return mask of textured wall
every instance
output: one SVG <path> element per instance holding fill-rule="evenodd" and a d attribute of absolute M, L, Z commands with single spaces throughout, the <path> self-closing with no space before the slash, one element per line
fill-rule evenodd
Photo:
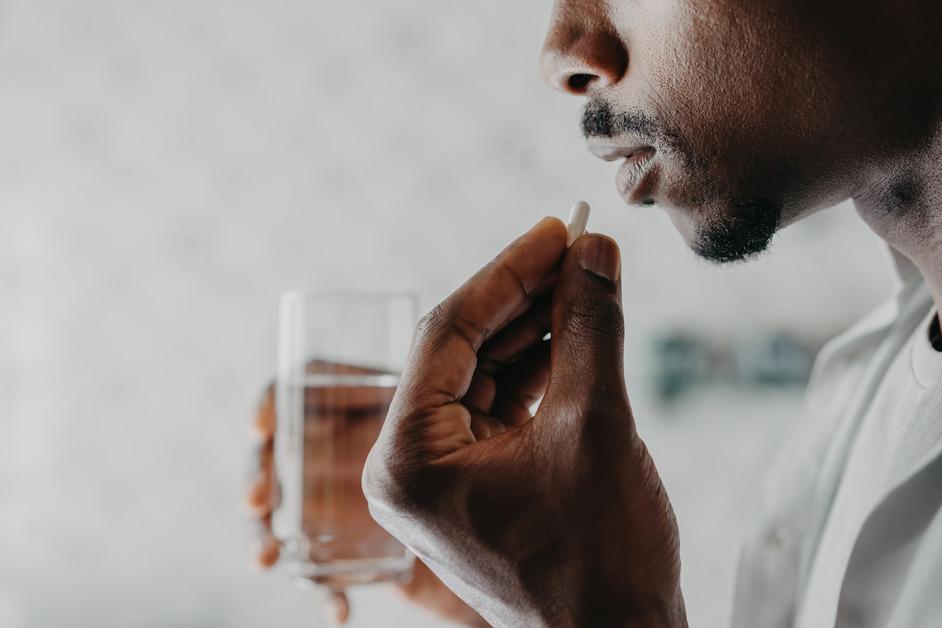
<path fill-rule="evenodd" d="M 615 235 L 624 249 L 629 376 L 643 382 L 645 338 L 665 326 L 680 325 L 720 339 L 743 330 L 781 326 L 817 337 L 840 328 L 881 297 L 888 281 L 878 244 L 846 208 L 825 213 L 782 234 L 772 255 L 749 266 L 717 270 L 693 259 L 660 211 L 625 209 L 613 193 L 613 167 L 587 156 L 577 132 L 578 102 L 544 89 L 537 76 L 537 56 L 550 1 L 296 0 L 7 0 L 0 2 L 0 556 L 0 625 L 12 628 L 318 626 L 317 600 L 274 575 L 256 576 L 246 568 L 249 531 L 240 518 L 240 490 L 246 475 L 246 422 L 274 363 L 275 299 L 282 288 L 346 286 L 415 288 L 429 308 L 533 221 L 584 196 L 596 209 L 590 228 Z M 687 594 L 696 625 L 715 625 L 721 615 L 738 522 L 748 515 L 753 480 L 784 429 L 795 399 L 708 394 L 661 416 L 638 384 L 634 403 L 677 505 L 685 543 Z M 382 589 L 357 593 L 358 625 L 434 626 Z"/>

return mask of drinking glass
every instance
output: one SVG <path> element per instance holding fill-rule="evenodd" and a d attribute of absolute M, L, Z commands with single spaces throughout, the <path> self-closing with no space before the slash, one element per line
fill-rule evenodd
<path fill-rule="evenodd" d="M 364 462 L 382 427 L 410 346 L 416 322 L 416 300 L 412 294 L 324 293 L 293 292 L 282 295 L 280 309 L 274 464 L 275 497 L 272 524 L 274 534 L 281 547 L 281 562 L 299 582 L 341 588 L 351 585 L 408 579 L 414 558 L 408 550 L 371 519 L 360 482 Z"/>

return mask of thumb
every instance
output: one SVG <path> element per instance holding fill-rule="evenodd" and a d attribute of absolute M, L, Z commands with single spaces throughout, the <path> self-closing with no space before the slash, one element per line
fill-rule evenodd
<path fill-rule="evenodd" d="M 581 237 L 571 246 L 563 261 L 559 279 L 554 290 L 551 315 L 551 352 L 550 377 L 545 400 L 555 405 L 586 407 L 587 403 L 627 401 L 623 368 L 624 320 L 621 302 L 621 258 L 617 243 L 605 236 L 593 234 Z"/>

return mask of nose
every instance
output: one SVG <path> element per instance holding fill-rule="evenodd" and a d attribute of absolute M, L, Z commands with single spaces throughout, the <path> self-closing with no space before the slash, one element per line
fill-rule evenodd
<path fill-rule="evenodd" d="M 541 56 L 541 69 L 544 78 L 553 88 L 576 95 L 617 83 L 627 71 L 629 61 L 628 52 L 606 13 L 604 0 L 556 0 L 550 25 Z"/>

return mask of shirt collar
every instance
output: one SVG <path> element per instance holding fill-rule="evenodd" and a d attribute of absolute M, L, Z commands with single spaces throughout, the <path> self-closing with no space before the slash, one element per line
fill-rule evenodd
<path fill-rule="evenodd" d="M 895 277 L 900 284 L 907 284 L 913 281 L 922 280 L 922 275 L 918 268 L 911 260 L 889 244 L 887 244 L 886 249 L 889 255 Z"/>

